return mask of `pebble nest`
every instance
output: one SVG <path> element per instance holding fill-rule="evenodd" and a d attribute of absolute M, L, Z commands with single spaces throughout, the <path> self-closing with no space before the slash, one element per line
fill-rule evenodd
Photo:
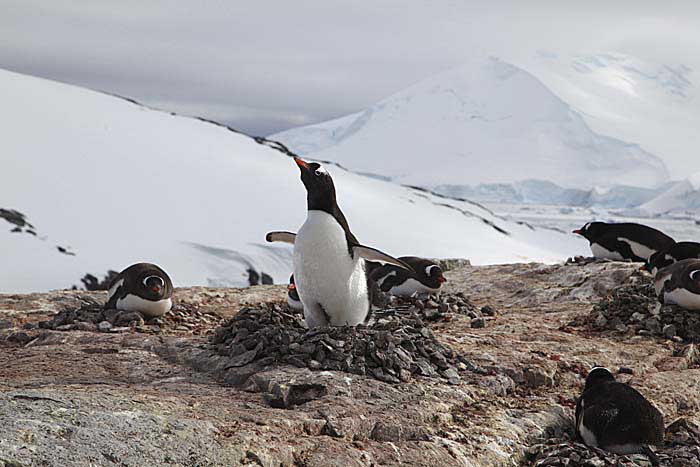
<path fill-rule="evenodd" d="M 652 466 L 651 462 L 645 454 L 617 455 L 595 448 L 590 448 L 579 442 L 573 441 L 570 435 L 563 438 L 552 438 L 541 444 L 536 444 L 530 447 L 527 453 L 527 459 L 523 465 L 531 467 L 547 466 L 592 467 L 617 466 Z M 685 419 L 679 419 L 667 427 L 664 445 L 654 448 L 661 467 L 700 467 L 700 427 Z"/>
<path fill-rule="evenodd" d="M 636 283 L 621 286 L 613 289 L 612 293 L 597 303 L 589 315 L 571 324 L 578 325 L 584 325 L 595 330 L 610 330 L 638 335 L 662 337 L 679 342 L 700 342 L 700 312 L 687 310 L 674 305 L 660 306 L 654 292 L 653 284 L 644 277 L 639 277 Z"/>
<path fill-rule="evenodd" d="M 53 316 L 49 320 L 38 323 L 38 328 L 62 331 L 78 330 L 116 333 L 132 331 L 156 334 L 185 332 L 196 335 L 206 334 L 222 322 L 222 318 L 214 313 L 201 311 L 196 307 L 181 303 L 175 303 L 170 311 L 163 316 L 156 318 L 148 318 L 140 313 L 113 309 L 109 310 L 103 310 L 103 304 L 89 297 L 80 297 L 80 307 L 64 309 Z M 37 325 L 29 325 L 30 328 Z"/>
<path fill-rule="evenodd" d="M 369 324 L 352 327 L 325 327 L 306 329 L 302 314 L 292 312 L 285 306 L 270 303 L 241 309 L 237 315 L 215 331 L 209 346 L 218 354 L 229 357 L 229 367 L 240 367 L 253 363 L 264 365 L 280 362 L 316 370 L 333 370 L 369 376 L 388 383 L 408 382 L 414 375 L 444 379 L 451 384 L 460 384 L 460 370 L 478 371 L 475 365 L 438 341 L 425 321 L 444 319 L 456 309 L 458 313 L 461 307 L 468 308 L 463 296 L 442 297 L 437 303 L 417 305 L 418 299 L 396 299 L 393 306 L 375 312 Z M 474 306 L 470 311 L 478 318 Z"/>

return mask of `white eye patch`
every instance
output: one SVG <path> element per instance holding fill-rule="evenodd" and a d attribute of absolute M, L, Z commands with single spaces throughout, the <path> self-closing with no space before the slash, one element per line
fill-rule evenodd
<path fill-rule="evenodd" d="M 320 166 L 316 169 L 314 173 L 317 175 L 326 174 L 328 173 L 326 169 L 324 167 Z"/>
<path fill-rule="evenodd" d="M 690 279 L 693 281 L 700 281 L 700 270 L 693 270 L 689 275 Z"/>
<path fill-rule="evenodd" d="M 438 268 L 438 266 L 436 265 L 430 265 L 425 268 L 425 271 L 427 276 L 431 276 L 431 271 L 432 273 L 433 268 Z"/>
<path fill-rule="evenodd" d="M 143 284 L 145 287 L 149 287 L 147 283 L 149 279 L 154 278 L 159 282 L 161 287 L 164 287 L 164 282 L 162 278 L 158 276 L 152 275 L 154 276 L 148 276 L 142 280 Z"/>

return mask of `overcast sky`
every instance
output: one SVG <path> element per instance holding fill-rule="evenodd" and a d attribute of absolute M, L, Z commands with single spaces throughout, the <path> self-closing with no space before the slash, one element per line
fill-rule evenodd
<path fill-rule="evenodd" d="M 682 62 L 687 50 L 677 46 L 698 40 L 700 1 L 525 1 L 489 1 L 325 0 L 291 1 L 73 0 L 0 0 L 0 67 L 133 97 L 160 108 L 220 120 L 251 134 L 260 135 L 341 116 L 359 110 L 419 80 L 478 56 L 493 55 L 517 62 L 533 55 L 537 50 L 594 52 L 601 51 L 640 52 Z"/>

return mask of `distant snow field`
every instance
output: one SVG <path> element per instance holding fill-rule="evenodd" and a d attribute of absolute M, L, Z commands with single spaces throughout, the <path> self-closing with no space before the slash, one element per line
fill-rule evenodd
<path fill-rule="evenodd" d="M 127 101 L 88 90 L 0 70 L 0 126 L 4 131 L 0 143 L 0 208 L 17 210 L 25 216 L 37 233 L 11 232 L 15 226 L 0 217 L 0 292 L 27 292 L 62 288 L 77 284 L 85 272 L 100 276 L 110 269 L 119 270 L 137 261 L 153 261 L 168 271 L 176 285 L 247 286 L 247 268 L 270 274 L 277 283 L 286 281 L 291 270 L 291 252 L 288 247 L 264 244 L 264 234 L 271 229 L 297 230 L 306 216 L 305 193 L 295 164 L 282 153 L 223 127 L 142 107 Z M 505 219 L 474 203 L 453 200 L 328 166 L 338 189 L 338 200 L 359 240 L 395 255 L 468 258 L 477 264 L 523 261 L 559 261 L 587 250 L 586 241 L 548 229 L 537 229 Z M 664 177 L 655 158 L 633 147 L 625 149 L 614 170 L 623 170 L 633 159 L 644 162 L 636 172 L 653 184 Z M 554 99 L 549 114 L 556 121 L 542 127 L 541 138 L 554 145 L 549 131 L 560 134 L 562 110 Z M 407 153 L 406 160 L 417 165 L 407 180 L 421 171 L 438 174 L 428 166 L 433 152 L 422 152 L 424 164 Z M 617 141 L 592 136 L 588 143 L 618 148 Z M 585 128 L 579 118 L 569 115 L 567 129 Z M 491 118 L 502 114 L 482 109 L 481 116 Z M 587 167 L 595 173 L 600 165 Z"/>

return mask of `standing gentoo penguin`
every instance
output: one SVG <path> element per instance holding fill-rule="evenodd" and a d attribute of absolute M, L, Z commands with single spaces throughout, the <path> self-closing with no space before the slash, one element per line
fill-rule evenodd
<path fill-rule="evenodd" d="M 645 265 L 644 269 L 650 272 L 654 275 L 660 270 L 676 262 L 687 259 L 700 259 L 700 243 L 683 241 L 675 243 L 668 248 L 664 249 L 653 254 Z"/>
<path fill-rule="evenodd" d="M 404 263 L 380 251 L 360 244 L 350 230 L 346 219 L 337 203 L 334 183 L 329 173 L 319 163 L 308 163 L 298 158 L 294 159 L 301 172 L 301 179 L 307 191 L 307 219 L 296 234 L 274 232 L 267 235 L 268 241 L 286 241 L 294 244 L 294 275 L 298 293 L 304 308 L 305 321 L 309 327 L 328 325 L 340 326 L 360 324 L 366 320 L 371 309 L 367 273 L 362 258 L 383 264 L 387 263 L 411 270 Z"/>
<path fill-rule="evenodd" d="M 372 279 L 377 282 L 381 291 L 390 293 L 391 295 L 404 296 L 410 296 L 416 293 L 437 293 L 444 282 L 446 282 L 442 269 L 434 262 L 427 259 L 410 256 L 406 256 L 397 258 L 413 268 L 413 272 L 390 265 L 384 265 L 377 268 L 371 273 Z"/>
<path fill-rule="evenodd" d="M 622 260 L 630 260 L 636 262 L 647 262 L 652 254 L 669 247 L 675 243 L 672 238 L 657 230 L 644 225 L 633 223 L 617 223 L 589 222 L 580 229 L 574 230 L 573 233 L 578 234 L 586 238 L 590 243 L 591 250 L 595 258 L 599 259 Z"/>
<path fill-rule="evenodd" d="M 662 443 L 665 431 L 662 413 L 637 391 L 626 383 L 617 382 L 611 372 L 605 368 L 595 367 L 588 374 L 583 391 L 577 402 L 575 415 L 576 433 L 588 447 L 598 447 L 613 453 L 621 454 L 646 453 L 654 463 L 659 461 L 648 446 Z"/>
<path fill-rule="evenodd" d="M 696 259 L 687 259 L 675 263 L 665 268 L 658 271 L 655 280 L 655 287 L 659 300 L 663 304 L 676 304 L 688 310 L 700 310 L 700 260 Z"/>
<path fill-rule="evenodd" d="M 110 285 L 107 302 L 104 308 L 139 312 L 147 317 L 158 317 L 163 315 L 171 309 L 173 288 L 171 280 L 165 271 L 152 263 L 137 263 L 126 268 L 115 277 Z"/>
<path fill-rule="evenodd" d="M 287 297 L 287 302 L 290 307 L 295 310 L 299 311 L 303 310 L 303 306 L 299 297 L 294 278 L 294 275 L 292 274 L 289 281 Z"/>

